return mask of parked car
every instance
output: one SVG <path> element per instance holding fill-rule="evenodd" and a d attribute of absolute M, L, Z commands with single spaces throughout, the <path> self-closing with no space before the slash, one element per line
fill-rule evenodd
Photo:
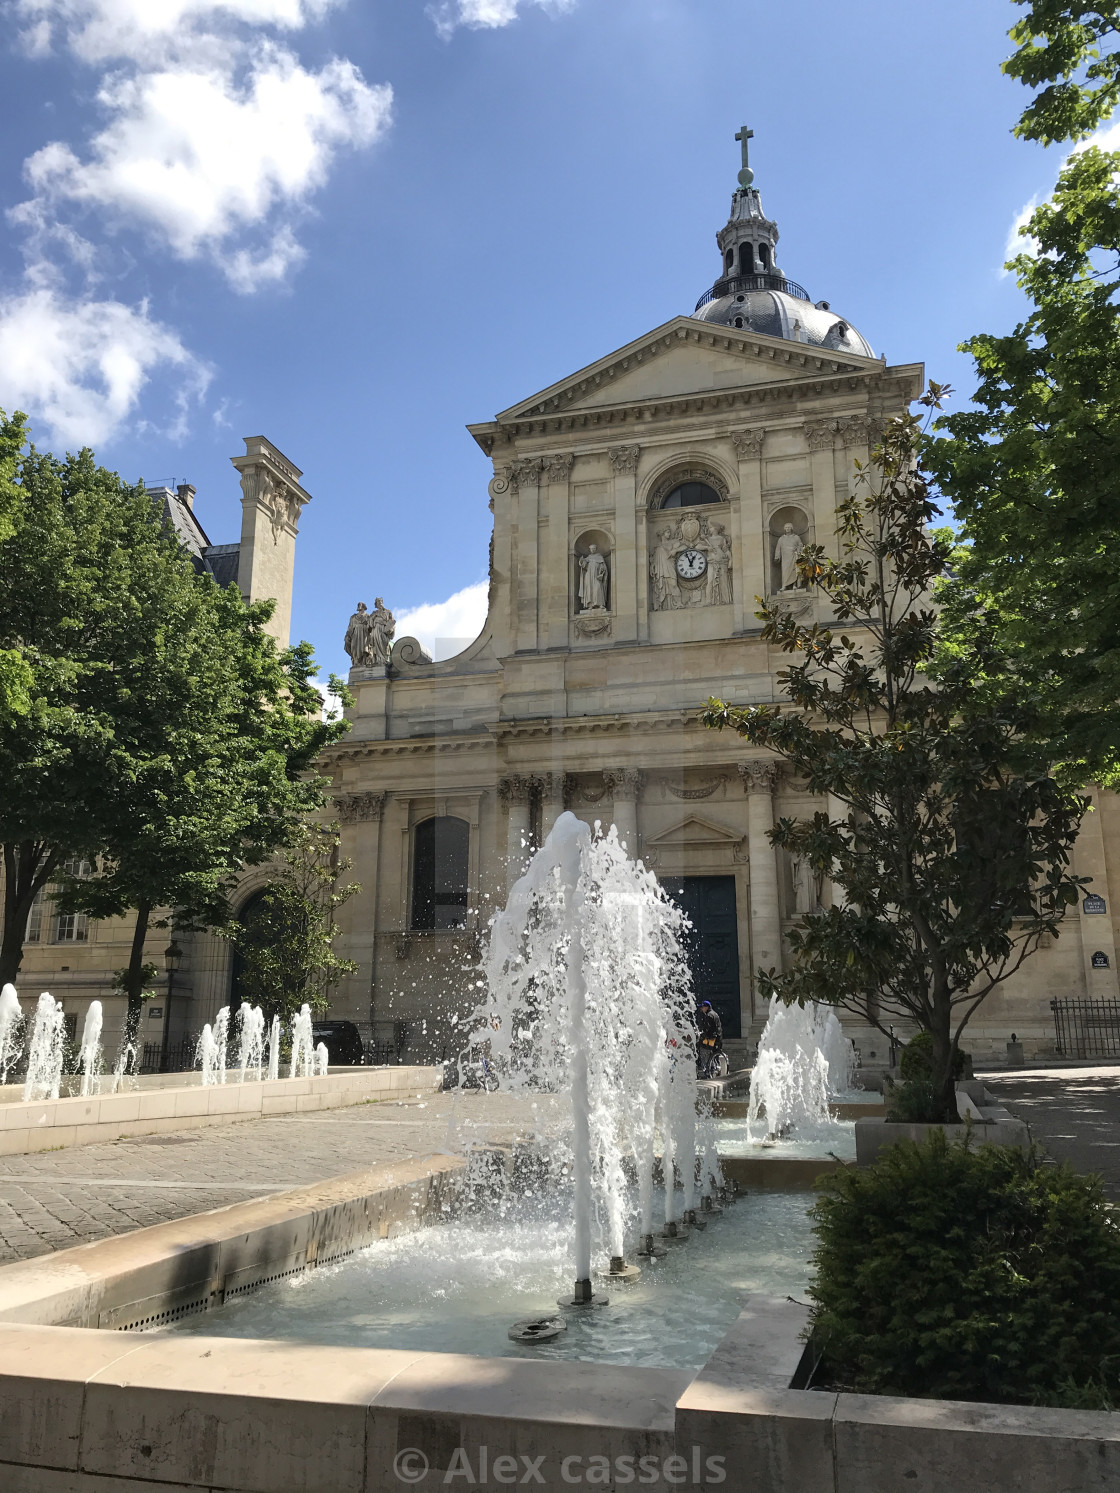
<path fill-rule="evenodd" d="M 323 1021 L 312 1023 L 312 1041 L 316 1046 L 321 1042 L 327 1046 L 329 1068 L 364 1065 L 365 1059 L 363 1045 L 357 1026 L 349 1021 Z"/>

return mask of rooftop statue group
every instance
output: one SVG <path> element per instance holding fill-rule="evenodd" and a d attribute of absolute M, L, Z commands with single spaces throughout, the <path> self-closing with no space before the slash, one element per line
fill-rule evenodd
<path fill-rule="evenodd" d="M 396 625 L 394 616 L 385 606 L 382 598 L 376 597 L 374 612 L 369 612 L 364 603 L 358 603 L 356 612 L 350 618 L 343 645 L 355 668 L 368 668 L 388 665 Z"/>

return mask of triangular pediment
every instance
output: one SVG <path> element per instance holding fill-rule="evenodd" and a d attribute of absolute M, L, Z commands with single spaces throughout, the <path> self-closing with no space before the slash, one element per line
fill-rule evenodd
<path fill-rule="evenodd" d="M 697 815 L 690 815 L 676 825 L 653 836 L 644 837 L 646 846 L 664 848 L 695 845 L 718 846 L 739 845 L 742 835 Z"/>
<path fill-rule="evenodd" d="M 643 403 L 653 400 L 702 397 L 742 388 L 815 381 L 882 370 L 883 363 L 876 359 L 837 354 L 805 344 L 678 317 L 606 357 L 499 414 L 499 423 Z"/>

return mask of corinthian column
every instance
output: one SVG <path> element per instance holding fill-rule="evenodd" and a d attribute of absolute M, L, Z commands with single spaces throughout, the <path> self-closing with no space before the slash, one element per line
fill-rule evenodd
<path fill-rule="evenodd" d="M 774 824 L 773 793 L 780 770 L 779 764 L 771 760 L 753 760 L 737 765 L 748 799 L 748 854 L 750 874 L 752 956 L 752 986 L 757 968 L 782 970 L 782 941 L 776 852 L 767 837 Z"/>
<path fill-rule="evenodd" d="M 508 807 L 507 852 L 507 890 L 516 881 L 523 871 L 528 856 L 530 833 L 530 801 L 534 781 L 530 776 L 513 775 L 500 779 L 498 784 L 499 796 Z"/>
<path fill-rule="evenodd" d="M 639 769 L 617 769 L 605 772 L 604 776 L 613 796 L 613 821 L 616 827 L 619 839 L 627 849 L 631 857 L 638 857 L 637 803 L 644 780 L 644 773 Z"/>

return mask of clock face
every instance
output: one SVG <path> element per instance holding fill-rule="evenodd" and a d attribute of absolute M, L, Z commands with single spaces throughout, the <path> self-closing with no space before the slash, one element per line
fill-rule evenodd
<path fill-rule="evenodd" d="M 703 552 L 696 549 L 688 548 L 679 552 L 676 557 L 676 567 L 678 574 L 682 579 L 691 580 L 701 577 L 707 569 L 707 558 Z"/>

